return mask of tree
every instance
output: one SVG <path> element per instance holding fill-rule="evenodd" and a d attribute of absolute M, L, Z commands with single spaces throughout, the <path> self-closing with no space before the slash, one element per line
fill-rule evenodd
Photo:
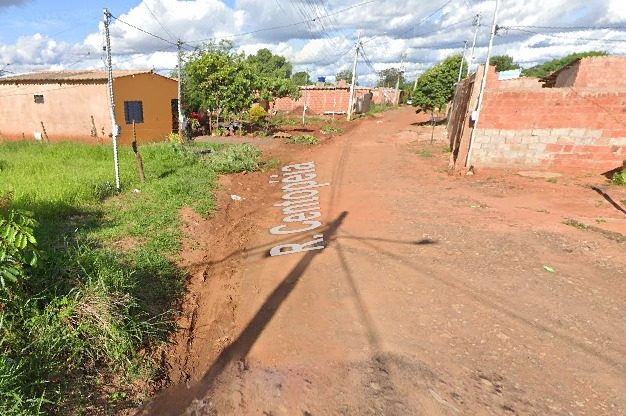
<path fill-rule="evenodd" d="M 215 114 L 218 122 L 220 115 L 236 115 L 248 110 L 253 102 L 263 99 L 271 102 L 281 97 L 290 96 L 297 98 L 300 90 L 286 74 L 291 71 L 291 64 L 287 62 L 285 58 L 273 55 L 270 60 L 275 64 L 263 66 L 259 63 L 258 59 L 267 55 L 268 50 L 261 50 L 251 59 L 235 52 L 233 43 L 224 41 L 217 44 L 208 44 L 187 56 L 184 68 L 184 78 L 183 87 L 184 101 L 187 111 L 207 110 L 210 114 Z"/>
<path fill-rule="evenodd" d="M 424 72 L 418 79 L 416 87 L 413 96 L 413 105 L 432 112 L 436 110 L 441 111 L 453 97 L 455 85 L 457 81 L 459 68 L 461 64 L 462 55 L 455 55 L 447 58 Z M 467 74 L 467 69 L 465 62 L 463 65 L 463 73 Z"/>
<path fill-rule="evenodd" d="M 574 53 L 561 58 L 548 61 L 542 64 L 524 70 L 523 73 L 524 76 L 541 78 L 561 69 L 570 64 L 577 59 L 586 57 L 601 56 L 605 56 L 609 54 L 604 51 L 587 51 L 589 52 Z"/>
<path fill-rule="evenodd" d="M 383 70 L 379 72 L 379 80 L 377 84 L 378 87 L 395 87 L 399 75 L 400 77 L 400 86 L 404 83 L 405 79 L 404 77 L 404 73 L 397 68 L 389 68 Z"/>
<path fill-rule="evenodd" d="M 216 113 L 230 112 L 235 113 L 247 108 L 252 104 L 256 85 L 254 68 L 245 61 L 244 56 L 234 52 L 233 44 L 228 42 L 222 42 L 218 44 L 210 44 L 201 49 L 194 51 L 187 57 L 184 67 L 184 80 L 183 84 L 184 102 L 188 111 L 196 111 L 203 109 Z"/>
<path fill-rule="evenodd" d="M 513 62 L 513 57 L 506 55 L 497 55 L 490 58 L 490 65 L 496 66 L 496 71 L 499 72 L 517 69 L 521 67 Z"/>
<path fill-rule="evenodd" d="M 291 78 L 294 83 L 299 86 L 308 85 L 311 83 L 310 80 L 310 76 L 307 72 L 303 71 L 301 71 L 293 74 Z"/>
<path fill-rule="evenodd" d="M 336 81 L 339 82 L 340 80 L 344 80 L 349 84 L 351 84 L 352 80 L 352 71 L 349 69 L 344 69 L 346 70 L 342 70 L 336 74 Z"/>
<path fill-rule="evenodd" d="M 248 56 L 247 62 L 256 68 L 262 75 L 276 78 L 287 79 L 291 77 L 292 73 L 292 64 L 286 60 L 283 56 L 275 55 L 267 48 L 259 49 L 256 54 Z"/>

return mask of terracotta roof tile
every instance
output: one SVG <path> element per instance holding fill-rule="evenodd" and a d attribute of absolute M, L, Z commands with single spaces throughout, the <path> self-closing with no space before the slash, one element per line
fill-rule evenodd
<path fill-rule="evenodd" d="M 0 77 L 0 83 L 72 83 L 107 82 L 107 73 L 103 70 L 76 70 L 74 71 L 48 71 L 36 72 Z M 151 70 L 117 70 L 112 72 L 115 78 L 140 74 L 151 73 Z"/>

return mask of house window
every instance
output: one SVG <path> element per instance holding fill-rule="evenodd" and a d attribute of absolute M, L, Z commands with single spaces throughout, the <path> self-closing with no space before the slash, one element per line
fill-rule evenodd
<path fill-rule="evenodd" d="M 144 123 L 143 114 L 143 106 L 142 101 L 124 101 L 124 108 L 125 120 L 126 124 L 132 124 L 133 122 L 138 123 Z"/>
<path fill-rule="evenodd" d="M 42 95 L 36 95 L 38 94 L 34 95 L 34 102 L 37 104 L 43 104 L 44 102 L 44 96 Z"/>

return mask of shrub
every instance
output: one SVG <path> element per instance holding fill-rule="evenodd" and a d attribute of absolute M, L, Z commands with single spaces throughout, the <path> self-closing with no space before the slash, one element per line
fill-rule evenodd
<path fill-rule="evenodd" d="M 266 120 L 267 114 L 266 110 L 262 107 L 257 104 L 252 106 L 249 110 L 249 115 L 250 121 L 256 124 L 260 123 L 261 122 Z"/>
<path fill-rule="evenodd" d="M 0 290 L 5 291 L 10 291 L 8 285 L 16 287 L 15 292 L 19 292 L 23 282 L 27 277 L 29 267 L 36 267 L 38 259 L 37 241 L 34 236 L 34 228 L 38 225 L 29 213 L 16 210 L 7 210 L 6 214 L 0 212 Z"/>
<path fill-rule="evenodd" d="M 612 178 L 612 182 L 615 184 L 620 185 L 626 185 L 626 169 L 625 169 L 620 172 L 615 173 Z"/>

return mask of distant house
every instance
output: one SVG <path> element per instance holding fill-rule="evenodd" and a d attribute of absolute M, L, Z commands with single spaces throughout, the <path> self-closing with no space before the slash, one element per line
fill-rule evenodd
<path fill-rule="evenodd" d="M 111 125 L 106 71 L 49 71 L 4 77 L 0 77 L 0 139 L 19 139 L 40 140 L 48 138 L 52 141 L 71 140 L 95 143 L 110 140 Z M 121 130 L 119 142 L 126 145 L 132 140 L 132 125 L 135 120 L 137 137 L 140 142 L 161 140 L 178 128 L 177 111 L 177 81 L 148 70 L 140 71 L 114 71 L 115 119 Z"/>

